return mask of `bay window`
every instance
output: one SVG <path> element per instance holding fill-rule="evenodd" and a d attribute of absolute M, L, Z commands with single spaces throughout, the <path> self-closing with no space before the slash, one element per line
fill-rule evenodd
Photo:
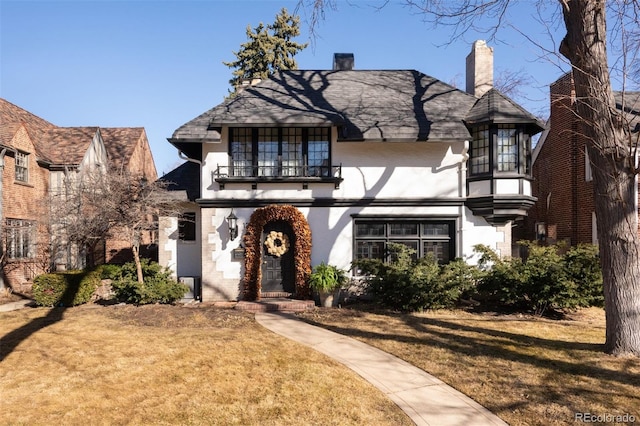
<path fill-rule="evenodd" d="M 530 137 L 521 126 L 505 124 L 491 125 L 482 125 L 475 127 L 471 130 L 472 139 L 470 143 L 469 156 L 469 172 L 470 176 L 504 172 L 508 173 L 529 174 Z"/>

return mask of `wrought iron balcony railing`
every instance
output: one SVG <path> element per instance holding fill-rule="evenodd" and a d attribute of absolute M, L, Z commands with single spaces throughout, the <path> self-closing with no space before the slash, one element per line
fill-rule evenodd
<path fill-rule="evenodd" d="M 288 166 L 284 165 L 251 165 L 245 166 L 241 165 L 225 166 L 218 165 L 215 171 L 212 172 L 212 181 L 216 182 L 220 185 L 220 189 L 224 189 L 225 183 L 251 183 L 254 188 L 260 183 L 273 182 L 298 182 L 302 183 L 304 189 L 310 183 L 333 183 L 337 189 L 343 180 L 341 175 L 342 169 L 342 165 L 303 166 L 299 165 Z"/>

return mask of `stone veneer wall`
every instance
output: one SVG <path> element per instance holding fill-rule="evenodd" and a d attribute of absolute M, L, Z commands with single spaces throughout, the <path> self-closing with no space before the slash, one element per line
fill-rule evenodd
<path fill-rule="evenodd" d="M 218 254 L 217 248 L 222 242 L 218 231 L 218 227 L 215 208 L 201 208 L 201 232 L 202 250 L 201 254 L 202 264 L 202 275 L 201 279 L 202 291 L 202 298 L 203 302 L 215 300 L 237 300 L 239 293 L 239 277 L 234 279 L 225 278 L 224 273 L 218 266 L 218 262 L 231 262 L 229 258 L 221 259 L 214 258 Z"/>

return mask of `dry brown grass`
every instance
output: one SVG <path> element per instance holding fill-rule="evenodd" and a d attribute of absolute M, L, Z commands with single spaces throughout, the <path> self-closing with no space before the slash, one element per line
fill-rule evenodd
<path fill-rule="evenodd" d="M 300 316 L 313 323 L 356 338 L 397 356 L 436 376 L 480 403 L 512 425 L 560 425 L 574 423 L 576 413 L 623 415 L 627 412 L 640 422 L 640 360 L 636 358 L 617 358 L 606 355 L 601 351 L 604 338 L 604 312 L 598 309 L 583 310 L 563 320 L 552 320 L 536 317 L 465 313 L 460 311 L 416 314 L 397 314 L 385 312 L 368 312 L 363 309 L 313 310 Z"/>
<path fill-rule="evenodd" d="M 0 424 L 222 424 L 227 425 L 352 424 L 410 424 L 409 419 L 381 393 L 349 370 L 315 351 L 280 337 L 260 327 L 250 315 L 227 309 L 202 306 L 198 308 L 154 306 L 136 308 L 129 306 L 101 307 L 91 305 L 66 310 L 30 309 L 0 314 Z"/>

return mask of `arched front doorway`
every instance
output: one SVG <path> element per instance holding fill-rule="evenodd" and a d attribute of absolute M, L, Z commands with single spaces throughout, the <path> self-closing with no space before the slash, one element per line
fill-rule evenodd
<path fill-rule="evenodd" d="M 266 223 L 263 229 L 261 241 L 263 241 L 261 271 L 262 276 L 261 283 L 261 293 L 295 293 L 295 273 L 294 254 L 295 236 L 290 225 L 285 221 L 278 220 Z"/>
<path fill-rule="evenodd" d="M 303 214 L 295 207 L 288 205 L 270 205 L 255 210 L 250 219 L 244 236 L 245 250 L 245 270 L 243 299 L 251 301 L 260 299 L 262 292 L 291 292 L 295 298 L 304 299 L 309 299 L 311 295 L 308 283 L 308 279 L 311 272 L 311 232 L 307 221 Z"/>

